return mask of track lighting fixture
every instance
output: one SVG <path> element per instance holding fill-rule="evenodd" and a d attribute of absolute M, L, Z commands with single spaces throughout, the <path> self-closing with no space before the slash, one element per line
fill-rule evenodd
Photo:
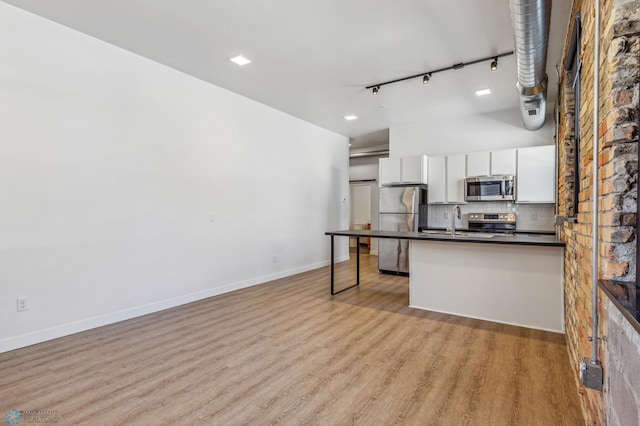
<path fill-rule="evenodd" d="M 431 80 L 432 74 L 450 70 L 459 70 L 467 66 L 476 64 L 482 62 L 491 61 L 490 69 L 493 71 L 497 70 L 499 58 L 509 56 L 515 53 L 511 51 L 492 56 L 483 58 L 467 62 L 462 62 L 446 67 L 414 75 L 393 80 L 366 86 L 366 89 L 372 89 L 372 94 L 377 95 L 381 86 L 399 82 L 420 77 L 423 79 L 423 84 L 426 84 Z"/>

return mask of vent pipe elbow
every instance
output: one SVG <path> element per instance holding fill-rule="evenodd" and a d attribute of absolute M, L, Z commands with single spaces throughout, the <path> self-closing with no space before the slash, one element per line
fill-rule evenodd
<path fill-rule="evenodd" d="M 517 88 L 519 96 L 520 109 L 524 126 L 527 130 L 538 130 L 544 125 L 546 113 L 547 81 L 546 66 L 550 24 L 551 0 L 510 0 L 511 17 L 515 38 L 515 51 L 518 77 Z"/>
<path fill-rule="evenodd" d="M 532 90 L 526 90 L 528 89 L 521 86 L 520 82 L 517 83 L 517 88 L 519 93 L 520 103 L 520 109 L 524 127 L 526 129 L 531 131 L 540 129 L 545 124 L 546 110 L 547 84 L 547 76 L 545 75 L 544 80 Z"/>

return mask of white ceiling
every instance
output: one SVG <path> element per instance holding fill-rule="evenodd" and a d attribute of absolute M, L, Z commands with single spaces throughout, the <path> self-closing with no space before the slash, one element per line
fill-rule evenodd
<path fill-rule="evenodd" d="M 421 78 L 382 87 L 378 96 L 372 96 L 365 86 L 514 50 L 508 0 L 320 0 L 316 1 L 282 0 L 275 1 L 253 0 L 215 1 L 191 0 L 3 0 L 6 2 L 252 99 L 363 143 L 376 142 L 389 126 L 419 123 L 423 117 L 448 117 L 487 113 L 517 107 L 515 56 L 501 58 L 498 72 L 490 72 L 488 62 L 434 75 L 430 83 L 423 86 Z M 556 77 L 554 66 L 560 61 L 571 4 L 569 0 L 555 0 L 553 7 L 548 64 L 550 110 L 554 102 Z M 241 68 L 227 59 L 242 53 L 254 61 Z M 489 87 L 494 94 L 476 98 L 474 90 Z M 358 120 L 346 121 L 343 116 L 357 114 Z"/>

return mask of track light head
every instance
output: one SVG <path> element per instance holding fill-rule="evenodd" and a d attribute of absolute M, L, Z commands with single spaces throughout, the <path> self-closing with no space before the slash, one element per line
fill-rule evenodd
<path fill-rule="evenodd" d="M 431 76 L 431 73 L 430 73 L 423 75 L 423 84 L 427 84 L 430 80 Z"/>
<path fill-rule="evenodd" d="M 372 93 L 373 95 L 377 95 L 379 91 L 379 86 L 375 86 L 374 88 L 373 86 Z"/>
<path fill-rule="evenodd" d="M 494 58 L 492 62 L 490 67 L 491 71 L 496 71 L 498 66 L 498 57 Z"/>

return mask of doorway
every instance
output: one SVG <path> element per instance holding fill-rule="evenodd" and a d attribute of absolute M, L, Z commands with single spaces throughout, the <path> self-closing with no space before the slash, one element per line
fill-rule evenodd
<path fill-rule="evenodd" d="M 371 219 L 372 215 L 371 202 L 371 184 L 350 184 L 350 198 L 351 202 L 350 211 L 350 230 L 356 230 L 371 229 Z M 369 253 L 371 243 L 370 239 L 360 238 L 360 253 Z M 355 252 L 356 244 L 356 237 L 351 237 L 349 244 L 350 250 Z"/>

